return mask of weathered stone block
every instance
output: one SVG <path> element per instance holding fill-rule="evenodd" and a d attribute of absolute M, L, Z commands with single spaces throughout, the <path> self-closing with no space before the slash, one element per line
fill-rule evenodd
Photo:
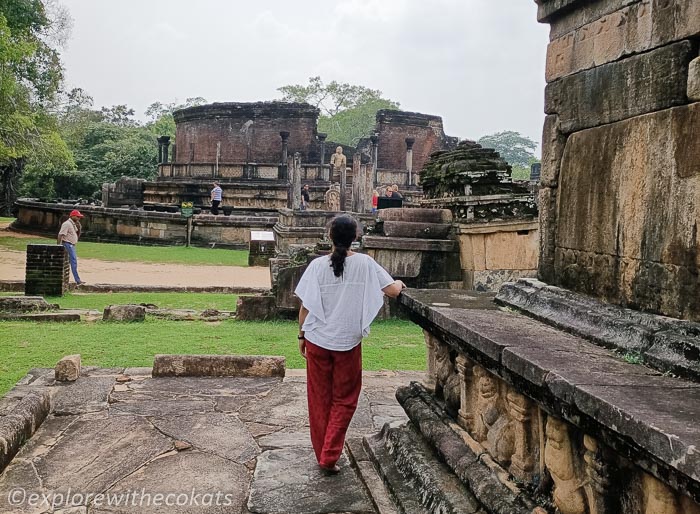
<path fill-rule="evenodd" d="M 569 137 L 563 157 L 559 186 L 559 200 L 556 211 L 556 249 L 554 283 L 571 289 L 676 317 L 700 319 L 700 243 L 697 236 L 697 225 L 700 218 L 700 146 L 691 143 L 700 139 L 700 104 L 696 103 L 577 133 Z M 545 267 L 551 258 L 548 221 L 550 214 L 544 213 L 541 219 L 543 244 L 547 252 L 541 262 Z M 544 280 L 550 281 L 549 275 L 540 275 Z"/>
<path fill-rule="evenodd" d="M 687 41 L 682 41 L 639 55 L 565 77 L 547 85 L 545 92 L 545 113 L 558 114 L 562 133 L 567 134 L 580 130 L 622 120 L 686 103 L 686 93 L 689 62 L 696 56 L 694 45 Z"/>
<path fill-rule="evenodd" d="M 277 315 L 276 296 L 266 295 L 264 296 L 240 296 L 237 301 L 236 312 L 236 319 L 244 321 L 250 321 L 269 320 L 276 319 Z"/>
<path fill-rule="evenodd" d="M 546 80 L 550 82 L 567 75 L 617 60 L 625 56 L 641 53 L 678 40 L 691 37 L 700 32 L 700 4 L 691 0 L 680 0 L 672 2 L 656 0 L 635 3 L 604 15 L 567 34 L 552 40 L 547 50 Z"/>
<path fill-rule="evenodd" d="M 80 377 L 81 367 L 81 356 L 78 354 L 63 357 L 55 366 L 55 380 L 62 382 L 71 382 L 76 380 Z"/>
<path fill-rule="evenodd" d="M 3 471 L 23 444 L 27 441 L 41 424 L 49 413 L 51 406 L 49 392 L 33 392 L 22 398 L 8 414 L 0 417 L 0 474 Z"/>
<path fill-rule="evenodd" d="M 689 66 L 687 88 L 687 95 L 690 101 L 700 101 L 700 56 L 691 61 Z"/>
<path fill-rule="evenodd" d="M 154 359 L 153 377 L 192 376 L 221 377 L 284 377 L 285 371 L 285 358 L 272 356 L 224 355 L 156 355 Z"/>
<path fill-rule="evenodd" d="M 542 187 L 538 193 L 539 223 L 539 242 L 540 248 L 539 252 L 538 273 L 539 278 L 547 282 L 552 281 L 554 274 L 554 268 L 555 252 L 556 246 L 555 241 L 557 212 L 556 208 L 557 204 L 557 189 Z"/>
<path fill-rule="evenodd" d="M 111 305 L 106 307 L 103 314 L 103 321 L 145 321 L 145 307 L 138 305 Z"/>
<path fill-rule="evenodd" d="M 378 216 L 383 221 L 411 222 L 434 223 L 451 223 L 453 219 L 452 211 L 445 209 L 404 208 L 403 208 L 388 208 L 379 211 Z"/>
<path fill-rule="evenodd" d="M 566 142 L 566 138 L 561 131 L 558 117 L 554 115 L 545 116 L 542 139 L 542 161 L 540 182 L 541 186 L 548 187 L 556 187 L 558 182 L 561 160 Z"/>
<path fill-rule="evenodd" d="M 5 297 L 0 297 L 0 312 L 32 312 L 53 310 L 57 309 L 57 305 L 46 302 L 43 297 L 37 296 L 9 296 Z"/>
<path fill-rule="evenodd" d="M 428 239 L 446 239 L 448 236 L 452 227 L 450 224 L 434 223 L 399 221 L 384 221 L 383 228 L 384 235 L 391 237 L 421 238 Z"/>

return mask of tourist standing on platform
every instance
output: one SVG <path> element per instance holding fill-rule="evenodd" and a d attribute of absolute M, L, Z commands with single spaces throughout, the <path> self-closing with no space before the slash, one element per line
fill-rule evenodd
<path fill-rule="evenodd" d="M 211 192 L 211 205 L 212 203 L 211 212 L 214 215 L 218 215 L 219 212 L 218 209 L 222 200 L 222 189 L 218 182 L 213 182 L 214 187 Z"/>
<path fill-rule="evenodd" d="M 403 199 L 403 197 L 399 192 L 399 186 L 396 184 L 394 184 L 390 187 L 391 191 L 391 198 L 398 199 Z"/>
<path fill-rule="evenodd" d="M 309 185 L 305 184 L 302 189 L 301 194 L 301 200 L 302 198 L 300 209 L 303 210 L 307 210 L 309 207 L 310 198 L 309 193 Z"/>
<path fill-rule="evenodd" d="M 79 285 L 86 283 L 79 278 L 77 263 L 77 256 L 75 248 L 79 239 L 81 228 L 80 219 L 84 216 L 77 210 L 72 210 L 67 220 L 62 224 L 57 237 L 57 244 L 62 245 L 68 254 L 71 269 L 75 282 Z"/>
<path fill-rule="evenodd" d="M 302 303 L 299 314 L 300 331 L 298 336 L 300 353 L 307 360 L 307 393 L 311 441 L 319 466 L 325 471 L 333 474 L 339 472 L 337 464 L 342 452 L 346 433 L 357 406 L 362 383 L 361 339 L 369 334 L 370 325 L 383 305 L 383 296 L 397 297 L 406 286 L 402 281 L 393 279 L 384 269 L 369 256 L 351 251 L 350 246 L 357 236 L 357 222 L 347 214 L 332 219 L 329 235 L 333 243 L 331 255 L 318 257 L 309 264 L 295 291 Z"/>
<path fill-rule="evenodd" d="M 373 192 L 372 201 L 371 213 L 376 213 L 378 208 L 378 202 L 379 194 L 376 188 Z"/>

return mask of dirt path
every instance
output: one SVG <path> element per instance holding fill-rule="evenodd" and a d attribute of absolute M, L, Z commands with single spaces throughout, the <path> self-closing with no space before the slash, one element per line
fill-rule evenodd
<path fill-rule="evenodd" d="M 89 284 L 138 285 L 153 286 L 178 286 L 195 287 L 218 286 L 241 287 L 270 287 L 269 269 L 265 267 L 250 267 L 197 265 L 161 264 L 134 262 L 118 262 L 79 258 L 79 272 L 82 280 Z M 24 252 L 15 251 L 0 247 L 0 280 L 24 280 L 26 256 Z M 5 224 L 0 224 L 2 235 L 17 237 L 36 237 L 3 230 Z"/>

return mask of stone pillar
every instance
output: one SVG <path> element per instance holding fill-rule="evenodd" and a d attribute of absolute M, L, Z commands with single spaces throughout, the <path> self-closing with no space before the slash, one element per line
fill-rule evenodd
<path fill-rule="evenodd" d="M 159 151 L 158 156 L 158 160 L 159 164 L 168 164 L 168 149 L 170 142 L 170 136 L 161 136 L 157 138 Z"/>
<path fill-rule="evenodd" d="M 290 132 L 286 131 L 280 131 L 280 134 L 282 142 L 282 156 L 281 160 L 282 164 L 287 163 L 288 157 L 288 141 Z"/>
<path fill-rule="evenodd" d="M 374 135 L 370 136 L 371 146 L 372 173 L 373 183 L 373 187 L 378 183 L 378 179 L 377 175 L 378 171 L 378 162 L 377 164 L 378 156 L 378 135 Z"/>
<path fill-rule="evenodd" d="M 68 291 L 69 275 L 69 261 L 67 253 L 62 245 L 40 245 L 30 244 L 27 246 L 25 284 L 25 295 L 56 296 L 62 296 Z"/>
<path fill-rule="evenodd" d="M 458 414 L 458 423 L 469 432 L 473 431 L 474 425 L 474 415 L 472 411 L 471 398 L 471 389 L 474 376 L 473 371 L 474 363 L 461 354 L 456 357 L 456 366 L 460 381 L 460 408 Z"/>
<path fill-rule="evenodd" d="M 168 164 L 169 160 L 169 154 L 170 136 L 162 136 L 163 138 L 163 164 Z"/>
<path fill-rule="evenodd" d="M 365 212 L 364 197 L 363 193 L 364 183 L 364 177 L 361 177 L 360 165 L 361 163 L 361 154 L 356 152 L 353 156 L 353 162 L 352 166 L 353 172 L 352 199 L 351 208 L 353 212 L 361 213 Z"/>
<path fill-rule="evenodd" d="M 319 132 L 317 136 L 320 142 L 320 162 L 321 166 L 320 175 L 319 179 L 324 180 L 330 180 L 330 170 L 326 171 L 325 164 L 325 146 L 327 134 Z"/>
<path fill-rule="evenodd" d="M 434 391 L 437 382 L 436 359 L 436 346 L 438 343 L 435 338 L 431 333 L 424 329 L 423 332 L 427 350 L 427 369 L 425 385 L 429 389 Z"/>
<path fill-rule="evenodd" d="M 514 452 L 511 458 L 511 465 L 509 471 L 516 477 L 522 480 L 531 481 L 533 477 L 535 464 L 533 456 L 532 415 L 534 410 L 532 402 L 526 397 L 511 389 L 506 396 L 510 418 L 513 424 Z"/>
<path fill-rule="evenodd" d="M 176 151 L 177 147 L 175 143 L 173 143 L 172 146 L 172 152 L 171 161 L 174 163 L 176 160 Z"/>
<path fill-rule="evenodd" d="M 292 190 L 292 210 L 299 210 L 301 203 L 301 174 L 302 170 L 301 163 L 301 157 L 299 152 L 296 152 L 293 159 L 291 172 L 292 176 L 291 184 Z"/>
<path fill-rule="evenodd" d="M 340 211 L 346 211 L 347 187 L 347 166 L 343 166 L 340 171 Z"/>
<path fill-rule="evenodd" d="M 413 160 L 412 156 L 413 152 L 413 146 L 415 142 L 415 138 L 409 137 L 405 139 L 406 145 L 406 159 L 407 181 L 407 185 L 412 186 L 414 181 L 412 176 L 413 170 Z"/>

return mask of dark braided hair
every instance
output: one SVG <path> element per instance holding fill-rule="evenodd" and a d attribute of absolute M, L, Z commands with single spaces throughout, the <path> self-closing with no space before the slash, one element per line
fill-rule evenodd
<path fill-rule="evenodd" d="M 331 223 L 330 230 L 330 237 L 334 246 L 334 250 L 331 256 L 331 266 L 336 277 L 340 277 L 343 273 L 344 269 L 344 264 L 347 253 L 352 243 L 357 238 L 357 223 L 354 218 L 348 215 L 341 215 L 334 218 Z"/>

